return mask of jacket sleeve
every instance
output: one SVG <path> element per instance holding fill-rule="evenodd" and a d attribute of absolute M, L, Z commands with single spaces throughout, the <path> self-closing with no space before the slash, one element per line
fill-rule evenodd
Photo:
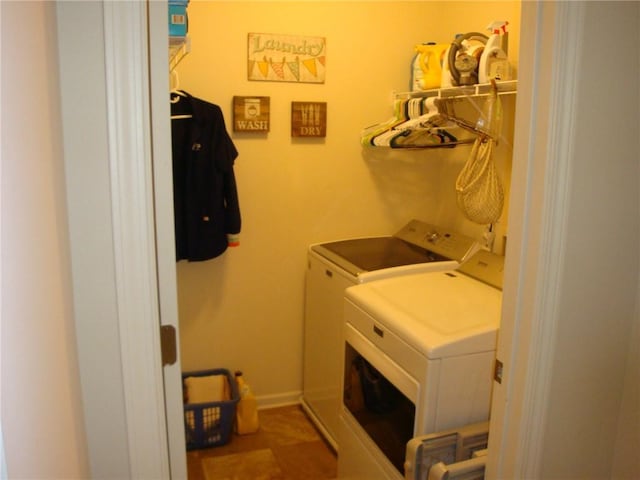
<path fill-rule="evenodd" d="M 225 215 L 225 233 L 230 234 L 238 234 L 241 229 L 241 218 L 237 188 L 234 172 L 234 164 L 238 154 L 237 150 L 227 132 L 222 112 L 219 108 L 217 114 L 218 118 L 214 144 L 216 164 L 217 170 L 223 174 L 223 188 Z"/>

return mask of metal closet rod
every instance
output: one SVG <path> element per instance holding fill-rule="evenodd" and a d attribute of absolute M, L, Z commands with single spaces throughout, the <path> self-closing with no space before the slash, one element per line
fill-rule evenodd
<path fill-rule="evenodd" d="M 184 57 L 190 52 L 191 48 L 191 43 L 189 35 L 182 37 L 173 36 L 169 37 L 169 71 L 172 72 L 177 66 Z"/>
<path fill-rule="evenodd" d="M 439 98 L 436 100 L 436 104 L 439 114 L 445 119 L 470 132 L 483 138 L 488 138 L 496 140 L 493 136 L 486 131 L 482 129 L 477 128 L 476 125 L 456 115 L 452 105 L 446 100 L 456 100 L 461 97 L 454 98 L 456 99 Z M 479 110 L 477 105 L 475 109 Z"/>
<path fill-rule="evenodd" d="M 496 89 L 498 95 L 517 94 L 517 80 L 511 80 L 497 81 L 493 80 L 489 83 L 477 84 L 465 86 L 444 87 L 430 90 L 405 92 L 394 92 L 393 96 L 395 99 L 416 98 L 425 98 L 434 97 L 455 99 L 456 98 L 463 98 L 487 96 L 492 93 L 492 89 Z"/>
<path fill-rule="evenodd" d="M 492 134 L 472 123 L 458 116 L 455 112 L 453 103 L 457 100 L 464 98 L 469 99 L 477 112 L 482 116 L 484 112 L 478 106 L 472 99 L 480 96 L 484 97 L 496 95 L 496 98 L 499 94 L 498 83 L 492 78 L 490 84 L 484 84 L 483 87 L 486 86 L 486 93 L 472 96 L 466 95 L 463 97 L 458 96 L 454 97 L 440 97 L 435 99 L 435 104 L 439 112 L 443 117 L 464 129 L 469 131 L 479 136 L 483 141 L 488 139 L 497 140 Z M 508 93 L 515 93 L 515 91 L 511 91 Z M 491 119 L 484 119 L 488 121 Z"/>
<path fill-rule="evenodd" d="M 396 99 L 426 98 L 435 97 L 435 104 L 440 115 L 447 120 L 472 133 L 479 136 L 484 139 L 498 140 L 485 130 L 477 128 L 475 124 L 459 117 L 456 113 L 453 105 L 456 101 L 469 100 L 480 115 L 482 115 L 482 110 L 473 100 L 473 98 L 486 97 L 493 94 L 499 95 L 512 94 L 517 94 L 517 80 L 499 81 L 492 79 L 490 83 L 477 84 L 466 86 L 447 87 L 443 88 L 421 91 L 417 91 L 393 94 Z"/>

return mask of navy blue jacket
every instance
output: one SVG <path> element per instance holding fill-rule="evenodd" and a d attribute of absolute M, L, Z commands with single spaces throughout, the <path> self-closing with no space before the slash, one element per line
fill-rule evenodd
<path fill-rule="evenodd" d="M 182 92 L 183 96 L 174 94 L 171 105 L 172 123 L 173 184 L 176 251 L 176 260 L 202 261 L 217 257 L 225 251 L 228 245 L 227 234 L 239 234 L 241 227 L 241 219 L 237 189 L 233 168 L 238 153 L 226 130 L 222 110 L 217 106 Z M 190 118 L 173 118 L 182 115 L 190 115 Z"/>

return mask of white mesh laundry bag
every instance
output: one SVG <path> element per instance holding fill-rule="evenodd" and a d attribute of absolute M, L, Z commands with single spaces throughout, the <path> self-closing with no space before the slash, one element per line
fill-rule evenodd
<path fill-rule="evenodd" d="M 486 100 L 482 113 L 476 125 L 476 129 L 483 133 L 475 141 L 468 159 L 456 181 L 457 204 L 466 217 L 473 222 L 480 224 L 488 224 L 496 222 L 501 216 L 504 203 L 504 193 L 501 181 L 493 159 L 494 139 L 499 135 L 501 124 L 502 108 L 495 85 L 491 95 Z"/>
<path fill-rule="evenodd" d="M 466 217 L 473 222 L 480 224 L 487 224 L 497 222 L 502 212 L 504 201 L 504 194 L 502 184 L 492 157 L 494 144 L 493 140 L 478 138 L 473 145 L 470 157 L 457 178 L 456 183 L 457 204 Z"/>

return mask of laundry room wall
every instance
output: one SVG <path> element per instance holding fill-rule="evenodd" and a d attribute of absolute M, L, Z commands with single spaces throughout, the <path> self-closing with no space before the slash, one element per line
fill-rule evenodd
<path fill-rule="evenodd" d="M 413 217 L 435 223 L 481 238 L 484 228 L 465 220 L 455 205 L 455 179 L 470 152 L 470 147 L 403 151 L 360 147 L 360 132 L 364 127 L 387 120 L 392 114 L 393 92 L 407 91 L 414 44 L 426 41 L 450 43 L 456 33 L 483 31 L 492 20 L 509 20 L 509 58 L 517 73 L 520 2 L 349 2 L 315 1 L 281 2 L 207 1 L 191 0 L 188 8 L 191 50 L 177 68 L 180 87 L 193 95 L 223 107 L 228 130 L 240 154 L 235 165 L 243 223 L 239 246 L 208 262 L 177 262 L 182 367 L 186 370 L 220 367 L 243 370 L 263 406 L 297 400 L 302 384 L 303 306 L 307 246 L 312 243 L 356 236 L 393 233 Z M 325 37 L 327 46 L 326 83 L 312 84 L 247 81 L 247 37 L 250 32 Z M 231 132 L 232 96 L 270 96 L 270 131 L 265 134 L 235 133 Z M 321 139 L 293 139 L 290 133 L 291 101 L 318 101 L 327 103 L 327 134 Z M 508 194 L 514 97 L 504 97 L 505 115 L 503 135 L 495 156 Z M 497 223 L 500 240 L 506 232 L 506 224 Z"/>

